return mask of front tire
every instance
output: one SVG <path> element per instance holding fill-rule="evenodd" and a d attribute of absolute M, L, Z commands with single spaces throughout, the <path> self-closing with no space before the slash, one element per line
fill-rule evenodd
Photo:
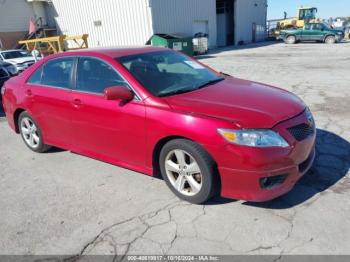
<path fill-rule="evenodd" d="M 18 125 L 21 136 L 27 147 L 33 151 L 39 153 L 43 153 L 49 150 L 51 146 L 49 146 L 44 143 L 43 138 L 42 132 L 40 128 L 33 118 L 26 112 L 22 112 L 19 117 L 18 120 Z"/>
<path fill-rule="evenodd" d="M 219 185 L 219 178 L 215 162 L 207 152 L 199 145 L 195 142 L 183 139 L 175 139 L 164 145 L 160 153 L 160 159 L 159 159 L 161 174 L 166 183 L 173 193 L 181 199 L 196 204 L 201 204 L 207 201 L 214 196 L 218 189 Z"/>
<path fill-rule="evenodd" d="M 335 44 L 336 42 L 336 38 L 333 36 L 327 36 L 325 40 L 325 43 L 328 44 Z"/>

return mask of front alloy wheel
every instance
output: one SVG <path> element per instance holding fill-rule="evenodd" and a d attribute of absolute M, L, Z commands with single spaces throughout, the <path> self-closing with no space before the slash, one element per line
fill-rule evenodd
<path fill-rule="evenodd" d="M 165 144 L 161 150 L 159 159 L 161 174 L 171 191 L 181 199 L 196 204 L 201 204 L 205 202 L 215 195 L 219 189 L 220 181 L 215 162 L 210 155 L 206 152 L 202 146 L 192 141 L 184 139 L 174 139 Z"/>
<path fill-rule="evenodd" d="M 173 187 L 180 193 L 187 196 L 193 196 L 197 194 L 200 190 L 202 186 L 202 176 L 201 171 L 198 164 L 194 158 L 187 152 L 183 150 L 177 149 L 169 152 L 165 160 L 165 168 L 167 176 Z"/>

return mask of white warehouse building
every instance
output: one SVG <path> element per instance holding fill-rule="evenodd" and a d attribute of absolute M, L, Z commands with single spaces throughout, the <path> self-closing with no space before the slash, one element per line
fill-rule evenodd
<path fill-rule="evenodd" d="M 191 36 L 197 33 L 204 33 L 208 35 L 210 48 L 254 42 L 265 38 L 265 30 L 267 15 L 267 0 L 10 0 L 9 3 L 20 2 L 28 4 L 41 4 L 45 11 L 45 17 L 41 18 L 50 27 L 56 27 L 58 32 L 67 35 L 74 35 L 89 34 L 89 47 L 106 46 L 144 45 L 153 34 L 166 34 L 179 33 Z M 14 16 L 18 17 L 19 11 L 17 6 Z M 6 12 L 9 17 L 11 10 L 0 10 Z"/>

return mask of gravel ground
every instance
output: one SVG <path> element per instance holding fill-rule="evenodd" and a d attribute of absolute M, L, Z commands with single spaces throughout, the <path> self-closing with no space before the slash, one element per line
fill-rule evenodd
<path fill-rule="evenodd" d="M 258 204 L 216 198 L 205 206 L 196 206 L 180 201 L 168 190 L 163 181 L 58 149 L 46 154 L 35 154 L 26 149 L 20 138 L 10 130 L 4 118 L 0 117 L 0 254 L 73 255 L 100 254 L 271 254 L 277 258 L 284 254 L 350 254 L 350 182 L 349 178 L 350 154 L 350 73 L 350 42 L 335 45 L 309 44 L 288 45 L 267 43 L 238 49 L 221 49 L 201 58 L 203 62 L 234 76 L 279 86 L 295 93 L 304 99 L 314 113 L 318 127 L 317 159 L 313 168 L 289 194 L 271 202 Z"/>

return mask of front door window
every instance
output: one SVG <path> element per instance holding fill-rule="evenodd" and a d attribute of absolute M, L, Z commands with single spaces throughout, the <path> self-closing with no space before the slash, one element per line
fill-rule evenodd
<path fill-rule="evenodd" d="M 121 76 L 109 65 L 104 62 L 97 59 L 89 58 L 80 58 L 79 61 L 77 71 L 77 79 L 76 88 L 77 90 L 92 93 L 103 94 L 104 90 L 109 87 L 116 86 L 127 86 L 127 84 Z"/>

